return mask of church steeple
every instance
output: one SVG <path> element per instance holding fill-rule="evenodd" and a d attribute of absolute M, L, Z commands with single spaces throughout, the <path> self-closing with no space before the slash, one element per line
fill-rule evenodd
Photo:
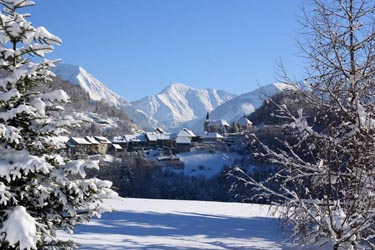
<path fill-rule="evenodd" d="M 209 113 L 207 110 L 206 119 L 204 123 L 204 132 L 209 132 L 208 127 L 208 125 L 210 121 Z"/>

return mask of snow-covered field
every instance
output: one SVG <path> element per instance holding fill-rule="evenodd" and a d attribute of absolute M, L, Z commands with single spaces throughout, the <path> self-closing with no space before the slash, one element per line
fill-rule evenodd
<path fill-rule="evenodd" d="M 73 236 L 61 232 L 60 236 L 65 239 L 71 239 L 81 244 L 79 249 L 84 250 L 94 249 L 107 250 L 134 249 L 183 250 L 192 249 L 196 250 L 215 249 L 301 249 L 301 246 L 292 246 L 285 242 L 286 238 L 281 231 L 280 221 L 269 213 L 269 207 L 260 205 L 232 203 L 193 201 L 137 199 L 122 198 L 117 200 L 104 201 L 106 205 L 113 208 L 115 212 L 104 214 L 101 219 L 96 219 L 86 225 L 78 226 Z"/>
<path fill-rule="evenodd" d="M 194 151 L 196 152 L 191 152 L 179 154 L 178 157 L 185 163 L 184 170 L 184 175 L 202 175 L 208 178 L 212 177 L 220 172 L 225 165 L 232 165 L 233 161 L 239 157 L 239 155 L 235 153 L 228 153 L 219 151 L 212 153 L 201 151 Z"/>

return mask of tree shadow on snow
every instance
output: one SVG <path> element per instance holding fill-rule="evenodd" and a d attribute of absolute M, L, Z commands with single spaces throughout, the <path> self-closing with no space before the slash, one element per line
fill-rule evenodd
<path fill-rule="evenodd" d="M 83 250 L 90 249 L 151 249 L 170 250 L 174 249 L 178 250 L 189 249 L 287 249 L 282 244 L 284 238 L 280 231 L 280 223 L 278 219 L 261 217 L 242 218 L 193 213 L 167 213 L 121 211 L 104 214 L 101 219 L 94 220 L 93 223 L 78 226 L 75 233 L 75 237 L 81 237 L 86 239 L 85 243 L 79 248 Z M 91 235 L 94 237 L 103 237 L 103 242 L 99 239 L 95 239 L 94 243 L 87 243 L 87 239 Z"/>

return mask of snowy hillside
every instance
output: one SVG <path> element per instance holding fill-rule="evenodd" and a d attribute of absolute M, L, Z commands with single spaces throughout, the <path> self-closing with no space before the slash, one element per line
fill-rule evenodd
<path fill-rule="evenodd" d="M 109 89 L 101 82 L 92 75 L 86 71 L 86 70 L 79 66 L 68 64 L 59 63 L 55 66 L 57 67 L 53 69 L 54 73 L 64 80 L 72 83 L 78 85 L 88 93 L 91 99 L 97 101 L 101 100 L 105 100 L 109 104 L 118 108 L 125 105 L 128 105 L 128 101 L 124 98 L 115 93 Z"/>
<path fill-rule="evenodd" d="M 180 83 L 171 85 L 155 96 L 146 97 L 141 100 L 137 101 L 131 103 L 134 108 L 140 111 L 149 117 L 150 123 L 155 126 L 163 127 L 168 129 L 177 127 L 186 122 L 192 121 L 201 118 L 205 116 L 207 111 L 211 111 L 220 105 L 232 99 L 235 95 L 221 90 L 211 89 L 196 89 Z"/>
<path fill-rule="evenodd" d="M 263 86 L 253 91 L 238 96 L 218 107 L 213 111 L 210 114 L 211 119 L 224 119 L 229 122 L 237 120 L 245 114 L 249 114 L 255 111 L 256 108 L 260 107 L 265 99 L 276 94 L 286 90 L 295 89 L 295 87 L 284 83 L 274 83 L 267 85 Z"/>
<path fill-rule="evenodd" d="M 71 239 L 81 244 L 80 250 L 104 249 L 109 250 L 127 249 L 190 250 L 215 249 L 219 250 L 232 249 L 244 250 L 255 249 L 321 249 L 319 248 L 304 248 L 286 243 L 286 239 L 281 230 L 280 222 L 276 217 L 269 215 L 269 206 L 251 204 L 193 201 L 165 200 L 131 199 L 120 199 L 116 200 L 105 201 L 108 206 L 113 207 L 114 212 L 105 214 L 101 219 L 97 219 L 86 225 L 79 226 L 74 235 L 60 234 L 65 239 Z"/>
<path fill-rule="evenodd" d="M 151 128 L 154 126 L 148 122 L 147 116 L 144 113 L 136 111 L 130 104 L 127 100 L 106 87 L 105 85 L 84 69 L 82 67 L 74 65 L 59 63 L 53 70 L 55 74 L 65 81 L 66 81 L 81 87 L 85 92 L 89 94 L 90 99 L 96 101 L 102 100 L 112 106 L 116 107 L 120 109 L 131 119 L 140 127 L 145 128 Z"/>

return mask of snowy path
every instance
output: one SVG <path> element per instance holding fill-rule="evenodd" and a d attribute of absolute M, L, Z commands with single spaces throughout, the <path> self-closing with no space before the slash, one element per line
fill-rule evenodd
<path fill-rule="evenodd" d="M 108 205 L 112 206 L 117 211 L 103 215 L 101 219 L 94 220 L 89 224 L 79 226 L 74 235 L 61 235 L 66 239 L 71 239 L 81 244 L 80 250 L 99 249 L 107 249 L 111 250 L 130 249 L 178 250 L 189 249 L 195 250 L 213 249 L 289 249 L 283 241 L 285 240 L 281 232 L 279 220 L 269 215 L 266 206 L 235 203 L 205 202 L 197 201 L 156 200 L 138 199 L 121 199 L 114 201 L 108 201 Z"/>

